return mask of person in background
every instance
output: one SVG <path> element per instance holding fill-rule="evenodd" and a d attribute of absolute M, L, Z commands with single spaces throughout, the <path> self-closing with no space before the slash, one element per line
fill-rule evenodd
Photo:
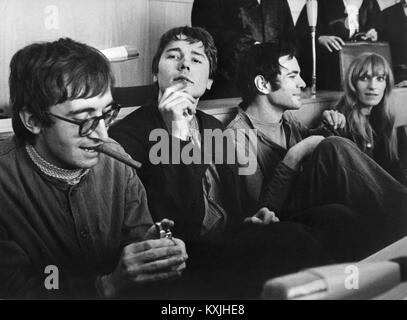
<path fill-rule="evenodd" d="M 380 34 L 380 40 L 389 42 L 391 53 L 396 86 L 401 87 L 407 87 L 407 0 L 401 0 L 400 2 L 382 11 Z"/>
<path fill-rule="evenodd" d="M 214 83 L 211 91 L 204 95 L 202 99 L 213 98 L 232 97 L 240 95 L 234 85 L 235 73 L 237 69 L 237 65 L 239 58 L 244 51 L 255 43 L 269 42 L 278 43 L 287 41 L 291 42 L 296 40 L 295 30 L 293 20 L 287 0 L 194 0 L 191 18 L 192 26 L 203 27 L 213 36 L 218 52 L 218 58 L 219 62 L 218 73 L 214 79 Z"/>
<path fill-rule="evenodd" d="M 336 108 L 340 112 L 346 117 L 346 127 L 337 129 L 337 133 L 354 141 L 360 149 L 371 157 L 390 174 L 402 184 L 407 186 L 407 178 L 406 174 L 407 164 L 407 130 L 406 126 L 395 127 L 395 111 L 389 98 L 393 89 L 394 80 L 390 66 L 385 58 L 377 54 L 367 53 L 360 55 L 352 62 L 347 71 L 344 86 L 344 94 Z"/>
<path fill-rule="evenodd" d="M 254 151 L 257 156 L 257 172 L 244 177 L 245 189 L 250 202 L 255 209 L 265 207 L 274 212 L 281 221 L 302 221 L 305 217 L 303 210 L 329 203 L 338 203 L 347 206 L 356 212 L 358 221 L 368 235 L 359 237 L 359 243 L 368 242 L 370 246 L 382 247 L 407 234 L 407 219 L 405 212 L 407 201 L 407 189 L 396 181 L 370 158 L 358 149 L 354 143 L 344 138 L 331 136 L 324 138 L 323 133 L 305 128 L 287 111 L 300 109 L 301 105 L 301 88 L 305 85 L 300 75 L 300 69 L 291 47 L 281 47 L 271 44 L 258 44 L 250 48 L 241 60 L 238 81 L 242 96 L 241 110 L 228 126 L 245 134 L 245 139 L 235 139 L 237 152 L 240 166 L 245 166 L 244 155 Z M 327 111 L 325 119 L 335 119 L 340 128 L 345 125 L 343 115 L 339 116 L 336 112 Z M 251 128 L 257 130 L 257 136 L 251 137 L 248 133 Z"/>
<path fill-rule="evenodd" d="M 11 59 L 9 80 L 13 127 L 15 135 L 0 143 L 0 298 L 46 299 L 117 298 L 129 290 L 133 292 L 132 297 L 142 296 L 146 286 L 179 277 L 185 267 L 186 254 L 184 242 L 179 239 L 159 239 L 148 208 L 145 190 L 134 170 L 94 149 L 108 140 L 107 128 L 117 116 L 120 107 L 112 100 L 111 89 L 114 82 L 109 63 L 99 51 L 87 45 L 65 38 L 52 42 L 34 43 L 19 50 Z M 163 220 L 161 225 L 165 228 L 174 226 L 172 221 Z M 117 143 L 117 149 L 123 150 Z"/>
<path fill-rule="evenodd" d="M 380 25 L 380 8 L 376 0 L 318 0 L 318 16 L 316 29 L 317 49 L 317 88 L 321 90 L 340 90 L 341 85 L 338 53 L 342 48 L 346 41 L 377 41 L 379 37 L 378 33 L 378 29 Z M 308 25 L 306 6 L 304 6 L 297 21 L 296 26 L 297 35 L 299 39 L 299 60 L 300 66 L 307 84 L 311 84 L 312 68 L 312 55 L 310 29 Z"/>

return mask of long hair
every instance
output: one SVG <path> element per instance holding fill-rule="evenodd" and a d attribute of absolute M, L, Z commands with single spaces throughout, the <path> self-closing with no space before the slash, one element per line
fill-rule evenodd
<path fill-rule="evenodd" d="M 344 94 L 339 102 L 337 109 L 345 115 L 347 122 L 349 134 L 358 145 L 362 151 L 366 151 L 366 146 L 369 142 L 374 148 L 373 135 L 384 134 L 383 139 L 387 155 L 392 160 L 398 159 L 397 142 L 397 137 L 395 125 L 395 118 L 394 109 L 390 100 L 391 95 L 394 85 L 394 78 L 390 67 L 387 61 L 383 56 L 373 53 L 365 53 L 358 56 L 350 65 L 346 73 L 344 88 Z M 358 99 L 357 84 L 358 80 L 370 72 L 375 76 L 385 76 L 386 86 L 382 99 L 379 104 L 373 107 L 370 118 L 370 121 L 361 111 L 362 106 Z"/>

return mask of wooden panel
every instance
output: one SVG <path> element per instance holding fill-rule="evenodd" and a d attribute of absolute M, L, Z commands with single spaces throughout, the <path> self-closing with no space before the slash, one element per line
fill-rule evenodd
<path fill-rule="evenodd" d="M 149 82 L 149 71 L 145 62 L 148 52 L 149 45 L 148 40 L 149 29 L 148 0 L 89 0 L 85 1 L 75 0 L 38 0 L 34 1 L 28 0 L 0 0 L 0 11 L 2 15 L 0 22 L 1 37 L 0 42 L 0 109 L 5 107 L 8 103 L 8 86 L 7 82 L 9 71 L 9 62 L 12 56 L 17 50 L 30 43 L 37 41 L 47 41 L 54 40 L 60 37 L 69 37 L 96 47 L 102 49 L 126 44 L 133 45 L 139 49 L 140 53 L 139 59 L 117 64 L 113 66 L 118 85 L 140 85 Z"/>
<path fill-rule="evenodd" d="M 163 33 L 174 27 L 186 25 L 191 26 L 191 15 L 193 0 L 150 0 L 150 46 L 149 55 L 147 59 L 150 70 L 149 74 L 152 82 L 151 68 L 151 64 L 153 56 L 157 48 L 159 40 Z"/>
<path fill-rule="evenodd" d="M 300 110 L 292 111 L 298 120 L 300 121 L 305 125 L 311 126 L 318 121 L 322 111 L 335 105 L 341 95 L 341 92 L 335 92 L 323 91 L 317 93 L 317 98 L 312 98 L 305 95 L 303 99 L 303 105 Z M 200 101 L 198 107 L 205 112 L 216 117 L 220 121 L 227 125 L 237 112 L 237 108 L 241 100 L 240 98 L 229 98 L 225 99 L 220 99 Z M 407 125 L 407 113 L 406 106 L 403 102 L 407 100 L 407 88 L 399 88 L 394 90 L 394 94 L 396 113 L 396 126 Z M 11 119 L 0 119 L 0 140 L 12 134 Z M 123 108 L 120 112 L 118 119 L 122 119 L 137 108 L 137 106 Z"/>
<path fill-rule="evenodd" d="M 299 110 L 293 112 L 298 120 L 306 125 L 310 125 L 317 121 L 322 111 L 323 110 L 334 105 L 340 96 L 340 92 L 318 92 L 317 97 L 313 98 L 307 97 L 305 94 L 303 101 L 303 107 Z M 225 99 L 205 100 L 199 102 L 199 109 L 215 117 L 226 125 L 230 122 L 230 120 L 234 117 L 238 110 L 237 108 L 241 100 L 240 98 L 227 98 Z M 0 120 L 0 140 L 12 134 L 11 119 Z M 138 106 L 130 107 L 122 108 L 118 117 L 119 120 L 123 118 L 139 107 Z"/>
<path fill-rule="evenodd" d="M 395 124 L 396 126 L 400 126 L 407 125 L 407 103 L 406 105 L 407 97 L 407 88 L 396 88 L 393 92 L 393 97 L 392 97 L 394 105 L 396 118 L 395 120 Z"/>

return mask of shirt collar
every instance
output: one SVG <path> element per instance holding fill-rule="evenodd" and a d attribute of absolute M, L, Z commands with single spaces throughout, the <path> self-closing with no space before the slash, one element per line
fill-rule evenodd
<path fill-rule="evenodd" d="M 89 171 L 89 169 L 74 169 L 72 170 L 60 168 L 50 163 L 43 158 L 39 154 L 32 145 L 26 143 L 25 147 L 28 154 L 33 163 L 39 168 L 41 172 L 48 176 L 56 179 L 66 183 L 69 185 L 75 185 L 79 183 L 82 177 L 86 175 Z"/>

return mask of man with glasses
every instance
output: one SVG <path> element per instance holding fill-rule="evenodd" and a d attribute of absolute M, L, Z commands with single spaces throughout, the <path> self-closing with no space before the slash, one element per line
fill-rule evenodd
<path fill-rule="evenodd" d="M 69 39 L 60 39 L 54 42 L 32 44 L 20 50 L 13 56 L 10 66 L 10 98 L 13 115 L 12 123 L 15 135 L 0 144 L 0 298 L 77 298 L 116 297 L 130 290 L 133 297 L 142 296 L 147 284 L 177 277 L 185 267 L 186 253 L 184 243 L 178 239 L 164 236 L 156 239 L 159 228 L 166 229 L 173 226 L 173 222 L 165 219 L 154 226 L 148 209 L 145 190 L 134 170 L 94 149 L 108 140 L 107 127 L 115 120 L 120 108 L 112 99 L 111 90 L 114 81 L 109 64 L 105 57 L 95 49 Z"/>
<path fill-rule="evenodd" d="M 83 137 L 88 136 L 96 129 L 99 125 L 100 120 L 104 120 L 106 129 L 114 122 L 114 121 L 119 113 L 121 106 L 118 104 L 113 102 L 110 109 L 105 112 L 100 116 L 92 117 L 87 119 L 81 120 L 74 120 L 57 115 L 47 111 L 47 114 L 58 119 L 71 123 L 75 124 L 79 126 L 79 136 Z"/>

